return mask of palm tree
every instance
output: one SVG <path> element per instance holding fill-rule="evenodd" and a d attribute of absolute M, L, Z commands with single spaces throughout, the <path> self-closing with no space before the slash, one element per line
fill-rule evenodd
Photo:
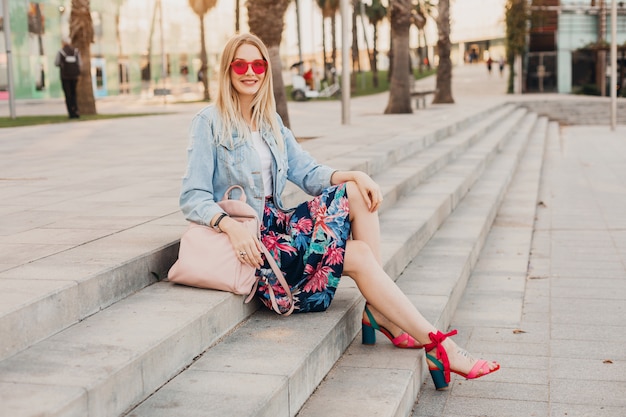
<path fill-rule="evenodd" d="M 317 0 L 317 4 L 322 10 L 323 21 L 326 17 L 331 19 L 331 30 L 332 42 L 331 59 L 332 67 L 336 68 L 337 47 L 336 36 L 336 15 L 338 11 L 339 7 L 339 0 Z M 323 41 L 324 65 L 326 63 L 325 41 L 323 37 Z M 325 37 L 325 31 L 323 30 L 323 34 Z"/>
<path fill-rule="evenodd" d="M 282 76 L 282 65 L 280 57 L 280 46 L 284 24 L 284 16 L 289 4 L 291 0 L 247 0 L 248 16 L 248 20 L 250 31 L 258 36 L 265 44 L 268 48 L 273 77 L 274 94 L 278 112 L 286 126 L 290 126 L 285 88 Z"/>
<path fill-rule="evenodd" d="M 390 82 L 390 88 L 389 101 L 384 114 L 412 113 L 410 94 L 412 79 L 412 75 L 409 70 L 410 66 L 409 47 L 409 31 L 411 23 L 411 17 L 413 5 L 411 0 L 393 0 L 389 7 L 390 9 L 391 29 L 393 46 L 393 60 L 392 64 L 394 69 Z"/>
<path fill-rule="evenodd" d="M 70 23 L 70 37 L 72 45 L 79 50 L 82 63 L 80 76 L 77 85 L 77 103 L 80 114 L 87 115 L 92 115 L 97 114 L 91 78 L 91 64 L 90 45 L 94 39 L 94 33 L 89 0 L 72 0 L 71 6 Z"/>
<path fill-rule="evenodd" d="M 507 58 L 507 62 L 510 68 L 507 86 L 507 93 L 512 94 L 515 90 L 514 86 L 515 76 L 515 58 L 521 56 L 524 52 L 526 48 L 526 32 L 528 13 L 526 0 L 507 0 L 505 13 L 506 27 L 506 42 L 505 40 Z M 517 74 L 518 78 L 522 74 Z"/>
<path fill-rule="evenodd" d="M 203 92 L 204 100 L 209 101 L 210 100 L 208 72 L 208 63 L 205 38 L 204 17 L 209 10 L 216 6 L 217 0 L 189 0 L 189 4 L 192 9 L 198 16 L 200 20 L 201 51 L 200 54 L 201 64 L 200 73 L 202 74 Z"/>
<path fill-rule="evenodd" d="M 387 16 L 387 8 L 382 4 L 380 0 L 372 0 L 372 5 L 365 5 L 365 12 L 371 25 L 373 26 L 373 51 L 371 57 L 371 67 L 373 75 L 373 83 L 374 87 L 378 87 L 379 82 L 378 78 L 377 59 L 378 52 L 377 48 L 378 30 L 378 24 Z"/>
<path fill-rule="evenodd" d="M 451 82 L 452 76 L 452 65 L 450 57 L 451 44 L 450 39 L 450 7 L 449 0 L 439 0 L 437 26 L 438 24 L 438 40 L 437 44 L 439 59 L 439 64 L 437 68 L 436 83 L 436 91 L 434 96 L 433 103 L 455 103 L 452 94 Z"/>

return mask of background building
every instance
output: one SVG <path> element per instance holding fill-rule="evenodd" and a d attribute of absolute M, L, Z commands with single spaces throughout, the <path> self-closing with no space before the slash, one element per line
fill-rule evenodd
<path fill-rule="evenodd" d="M 91 7 L 95 38 L 91 48 L 92 80 L 96 97 L 121 94 L 152 94 L 153 88 L 163 84 L 165 78 L 170 85 L 181 91 L 197 87 L 197 72 L 199 68 L 200 34 L 199 19 L 184 0 L 91 0 Z M 63 38 L 68 36 L 71 5 L 71 0 L 9 0 L 11 24 L 15 93 L 17 98 L 35 98 L 62 97 L 58 68 L 54 67 L 54 60 Z M 228 36 L 234 32 L 234 9 L 223 7 L 230 2 L 222 1 L 215 10 L 204 17 L 207 30 L 206 40 L 211 62 L 215 62 L 215 55 Z M 4 33 L 0 37 L 0 90 L 7 90 L 6 49 Z"/>
<path fill-rule="evenodd" d="M 609 95 L 609 81 L 610 55 L 608 51 L 611 40 L 611 27 L 610 22 L 611 0 L 561 0 L 560 5 L 557 10 L 558 21 L 556 33 L 557 69 L 558 76 L 557 83 L 559 93 L 583 92 Z M 624 2 L 616 0 L 617 4 L 617 44 L 620 45 L 618 55 L 618 87 L 621 91 L 626 77 L 626 7 Z M 620 91 L 620 95 L 624 96 L 624 92 Z"/>
<path fill-rule="evenodd" d="M 156 88 L 167 87 L 177 94 L 196 93 L 199 89 L 198 80 L 200 41 L 199 17 L 193 13 L 186 0 L 90 0 L 96 39 L 91 46 L 92 60 L 92 81 L 96 97 L 124 94 L 151 96 Z M 62 97 L 58 69 L 54 65 L 54 58 L 63 38 L 68 36 L 71 0 L 8 0 L 10 10 L 16 98 L 37 98 Z M 503 54 L 503 22 L 504 0 L 466 0 L 452 4 L 452 19 L 453 63 L 462 63 L 467 59 L 468 51 L 476 50 L 481 61 L 490 53 Z M 281 47 L 286 83 L 290 83 L 288 68 L 302 56 L 307 66 L 323 69 L 322 39 L 326 39 L 326 51 L 330 54 L 332 37 L 330 19 L 326 21 L 324 38 L 322 34 L 322 17 L 316 0 L 299 0 L 301 45 L 298 44 L 295 1 L 285 15 L 286 26 Z M 225 41 L 235 30 L 235 0 L 219 0 L 215 8 L 209 11 L 205 17 L 207 51 L 209 55 L 209 78 L 214 71 L 218 53 Z M 415 26 L 411 30 L 412 57 L 416 65 L 425 58 L 436 64 L 437 27 L 434 20 L 429 18 L 423 32 L 419 34 Z M 379 69 L 387 69 L 389 62 L 387 54 L 390 41 L 389 21 L 383 20 L 378 29 Z M 362 51 L 373 46 L 373 30 L 366 18 L 359 15 L 356 20 L 358 42 Z M 0 37 L 0 91 L 7 89 L 5 44 L 3 33 Z M 242 31 L 248 30 L 245 1 L 240 0 L 241 9 L 240 26 Z M 337 49 L 341 49 L 340 20 L 337 16 Z M 367 56 L 363 51 L 361 58 L 361 67 L 369 71 Z"/>

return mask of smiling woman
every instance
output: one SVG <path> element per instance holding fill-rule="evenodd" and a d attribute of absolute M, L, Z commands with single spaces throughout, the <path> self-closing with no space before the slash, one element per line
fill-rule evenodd
<path fill-rule="evenodd" d="M 216 104 L 208 106 L 194 117 L 190 130 L 187 171 L 183 179 L 179 205 L 188 221 L 226 233 L 234 252 L 233 261 L 253 267 L 257 278 L 257 287 L 251 291 L 266 307 L 288 314 L 324 311 L 330 307 L 342 276 L 353 278 L 366 301 L 362 320 L 364 344 L 374 344 L 376 330 L 381 331 L 397 348 L 426 350 L 435 386 L 440 389 L 448 386 L 451 371 L 472 379 L 486 375 L 499 369 L 499 364 L 473 358 L 450 339 L 456 332 L 442 333 L 426 320 L 381 266 L 379 219 L 377 210 L 382 202 L 382 190 L 366 173 L 358 171 L 339 171 L 318 163 L 302 149 L 276 112 L 272 83 L 272 68 L 267 47 L 254 35 L 242 34 L 229 39 L 221 56 L 219 88 Z M 260 238 L 223 210 L 218 203 L 233 186 L 239 186 L 230 198 L 242 198 L 252 207 L 261 221 Z M 285 207 L 281 197 L 289 180 L 313 198 L 293 208 Z M 293 298 L 285 291 L 262 251 L 261 243 L 266 247 L 289 285 Z"/>

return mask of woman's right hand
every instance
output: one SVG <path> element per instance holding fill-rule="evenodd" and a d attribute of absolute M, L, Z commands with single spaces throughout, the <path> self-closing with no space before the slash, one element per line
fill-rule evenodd
<path fill-rule="evenodd" d="M 242 263 L 246 263 L 258 270 L 263 264 L 263 260 L 261 254 L 261 245 L 258 239 L 241 223 L 229 217 L 225 217 L 220 223 L 219 226 L 222 231 L 227 234 L 238 258 Z M 243 252 L 244 256 L 240 256 Z"/>

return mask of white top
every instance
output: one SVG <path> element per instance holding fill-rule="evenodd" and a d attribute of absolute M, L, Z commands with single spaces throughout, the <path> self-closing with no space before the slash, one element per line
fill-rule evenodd
<path fill-rule="evenodd" d="M 268 145 L 264 141 L 258 131 L 252 132 L 252 143 L 260 158 L 261 164 L 261 172 L 263 181 L 265 197 L 273 195 L 272 176 L 271 172 L 272 156 Z"/>

